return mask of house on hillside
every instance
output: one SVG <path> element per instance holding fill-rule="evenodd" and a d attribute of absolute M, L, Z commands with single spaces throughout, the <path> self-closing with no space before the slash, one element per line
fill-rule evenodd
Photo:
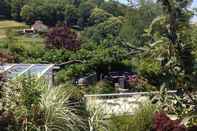
<path fill-rule="evenodd" d="M 39 21 L 34 21 L 36 22 L 32 25 L 31 29 L 35 31 L 36 32 L 40 33 L 44 33 L 48 31 L 48 26 L 45 25 L 42 21 L 38 20 Z"/>
<path fill-rule="evenodd" d="M 23 33 L 46 33 L 48 30 L 48 26 L 43 23 L 42 21 L 38 20 L 39 21 L 35 21 L 35 22 L 31 27 L 30 29 L 25 29 L 24 28 Z"/>

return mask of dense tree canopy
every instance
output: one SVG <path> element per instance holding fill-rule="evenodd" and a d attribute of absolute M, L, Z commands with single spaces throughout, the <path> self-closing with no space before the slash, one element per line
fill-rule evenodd
<path fill-rule="evenodd" d="M 153 19 L 162 13 L 160 5 L 156 4 L 152 1 L 150 1 L 140 0 L 140 7 L 139 7 L 136 9 L 129 9 L 127 12 L 127 19 L 121 30 L 121 36 L 124 40 L 128 42 L 132 45 L 139 46 L 144 46 L 145 40 L 143 33 L 144 34 L 145 34 L 145 30 L 151 23 Z"/>
<path fill-rule="evenodd" d="M 93 24 L 98 24 L 107 20 L 108 18 L 113 16 L 113 15 L 99 8 L 95 8 L 92 12 L 89 19 L 91 20 L 89 21 Z"/>
<path fill-rule="evenodd" d="M 64 20 L 65 6 L 67 2 L 64 0 L 33 0 L 33 2 L 30 2 L 24 6 L 23 7 L 21 13 L 22 18 L 27 22 L 29 23 L 33 23 L 36 20 L 41 20 L 45 23 L 49 25 L 55 25 L 58 21 L 62 21 Z"/>
<path fill-rule="evenodd" d="M 122 19 L 120 18 L 122 17 L 112 17 L 103 22 L 91 27 L 87 29 L 87 36 L 93 40 L 97 42 L 99 42 L 106 38 L 106 37 L 111 36 L 115 37 L 119 36 L 120 30 L 123 23 Z"/>
<path fill-rule="evenodd" d="M 0 19 L 1 17 L 4 18 L 9 18 L 10 16 L 10 8 L 11 10 L 9 2 L 11 0 L 1 0 L 0 3 Z"/>
<path fill-rule="evenodd" d="M 24 5 L 28 3 L 30 0 L 12 0 L 10 1 L 11 11 L 11 16 L 16 20 L 21 20 L 21 18 L 20 13 Z"/>
<path fill-rule="evenodd" d="M 157 1 L 162 5 L 164 13 L 164 14 L 154 20 L 150 26 L 149 31 L 148 29 L 148 34 L 152 36 L 150 41 L 155 42 L 150 46 L 154 47 L 153 49 L 159 51 L 153 51 L 156 53 L 155 56 L 157 59 L 161 61 L 161 68 L 165 73 L 165 78 L 169 78 L 172 80 L 168 81 L 165 81 L 167 85 L 166 86 L 171 88 L 178 87 L 187 87 L 187 88 L 191 87 L 192 74 L 193 74 L 194 61 L 192 53 L 192 43 L 191 36 L 190 19 L 192 15 L 192 13 L 188 10 L 188 6 L 191 1 L 189 0 L 182 1 L 174 0 L 167 1 L 161 0 Z"/>
<path fill-rule="evenodd" d="M 125 12 L 127 8 L 125 5 L 121 4 L 120 3 L 115 1 L 109 0 L 109 1 L 104 3 L 104 1 L 101 5 L 100 8 L 115 16 L 124 16 L 125 14 Z"/>

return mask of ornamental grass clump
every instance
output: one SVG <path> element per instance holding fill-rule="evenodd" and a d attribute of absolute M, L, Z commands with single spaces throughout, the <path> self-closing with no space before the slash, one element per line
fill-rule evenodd
<path fill-rule="evenodd" d="M 73 112 L 75 112 L 74 108 L 76 107 L 68 106 L 72 103 L 69 103 L 70 93 L 69 91 L 66 91 L 61 88 L 49 88 L 51 89 L 47 89 L 41 96 L 40 108 L 43 113 L 44 121 L 44 125 L 45 131 L 79 131 L 84 127 L 84 123 L 82 121 L 79 116 L 78 116 Z"/>
<path fill-rule="evenodd" d="M 154 114 L 157 110 L 157 107 L 151 103 L 150 102 L 146 102 L 141 105 L 140 104 L 140 108 L 137 108 L 133 115 L 126 114 L 122 116 L 113 116 L 110 120 L 108 125 L 109 129 L 109 131 L 150 131 L 151 127 L 152 127 L 154 118 Z"/>
<path fill-rule="evenodd" d="M 5 129 L 5 131 L 45 131 L 78 131 L 84 128 L 84 124 L 79 116 L 75 114 L 78 111 L 75 111 L 76 108 L 70 104 L 70 92 L 61 87 L 56 87 L 48 88 L 47 83 L 42 81 L 35 78 L 31 78 L 21 78 L 14 81 L 8 81 L 3 87 L 2 93 L 3 97 L 0 100 L 3 104 L 2 106 L 2 110 L 0 110 L 0 130 Z"/>

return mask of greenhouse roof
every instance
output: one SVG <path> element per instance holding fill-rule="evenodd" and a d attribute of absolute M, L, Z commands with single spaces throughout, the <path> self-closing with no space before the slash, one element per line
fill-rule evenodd
<path fill-rule="evenodd" d="M 44 75 L 50 70 L 54 67 L 54 64 L 1 64 L 0 67 L 0 73 L 6 73 L 7 77 L 10 78 L 15 78 L 19 76 L 26 75 L 31 75 L 39 77 L 42 77 Z"/>

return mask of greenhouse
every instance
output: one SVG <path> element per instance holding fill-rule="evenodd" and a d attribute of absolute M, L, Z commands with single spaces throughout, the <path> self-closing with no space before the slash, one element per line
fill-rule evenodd
<path fill-rule="evenodd" d="M 1 64 L 0 67 L 0 73 L 4 73 L 5 74 L 7 79 L 14 79 L 21 76 L 34 76 L 39 78 L 43 78 L 47 80 L 48 81 L 50 85 L 52 85 L 53 79 L 53 72 L 54 64 Z"/>

